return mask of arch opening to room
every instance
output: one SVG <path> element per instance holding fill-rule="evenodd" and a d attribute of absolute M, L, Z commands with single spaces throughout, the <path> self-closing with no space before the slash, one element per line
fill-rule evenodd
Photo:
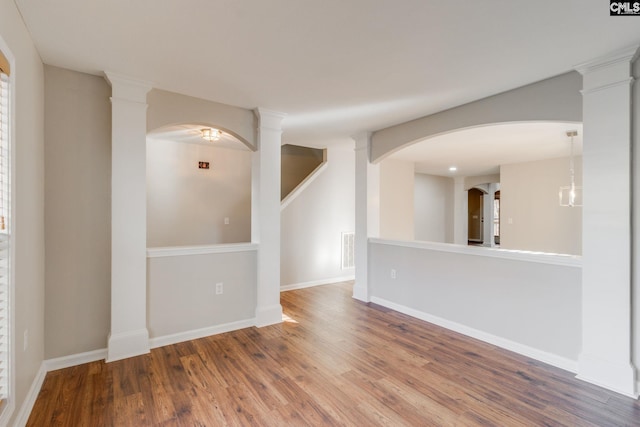
<path fill-rule="evenodd" d="M 562 202 L 561 188 L 567 188 L 573 180 L 576 188 L 582 189 L 582 124 L 574 122 L 536 122 L 499 123 L 456 130 L 418 140 L 384 157 L 380 164 L 380 233 L 382 238 L 476 245 L 515 250 L 576 255 L 582 255 L 582 210 L 579 205 L 570 207 Z M 475 188 L 482 190 L 471 206 L 470 191 Z M 566 133 L 577 130 L 577 135 L 572 140 Z M 495 210 L 497 199 L 500 210 Z"/>
<path fill-rule="evenodd" d="M 161 247 L 211 245 L 251 242 L 251 179 L 252 151 L 248 142 L 226 129 L 211 123 L 188 123 L 165 126 L 147 133 L 146 169 L 147 183 L 147 247 Z"/>

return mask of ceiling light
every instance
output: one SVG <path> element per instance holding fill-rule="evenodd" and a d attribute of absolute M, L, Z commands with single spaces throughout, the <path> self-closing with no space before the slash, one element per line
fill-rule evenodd
<path fill-rule="evenodd" d="M 453 172 L 457 171 L 457 167 L 456 166 L 452 166 L 447 169 L 451 172 Z"/>
<path fill-rule="evenodd" d="M 203 129 L 201 129 L 202 137 L 204 139 L 208 141 L 218 141 L 221 137 L 221 131 L 217 129 L 207 128 Z"/>

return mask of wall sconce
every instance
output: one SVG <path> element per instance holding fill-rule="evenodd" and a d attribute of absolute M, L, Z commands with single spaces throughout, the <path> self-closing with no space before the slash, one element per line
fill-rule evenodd
<path fill-rule="evenodd" d="M 218 141 L 221 137 L 222 132 L 220 130 L 216 129 L 208 128 L 204 128 L 206 129 L 201 129 L 201 137 L 206 140 L 209 141 Z"/>

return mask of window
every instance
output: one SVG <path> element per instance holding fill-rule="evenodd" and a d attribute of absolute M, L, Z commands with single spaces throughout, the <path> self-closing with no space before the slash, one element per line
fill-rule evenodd
<path fill-rule="evenodd" d="M 5 411 L 9 398 L 10 354 L 10 320 L 9 299 L 11 295 L 10 281 L 11 267 L 10 256 L 11 252 L 10 191 L 10 165 L 10 95 L 9 64 L 0 50 L 0 400 L 1 404 L 0 411 Z"/>

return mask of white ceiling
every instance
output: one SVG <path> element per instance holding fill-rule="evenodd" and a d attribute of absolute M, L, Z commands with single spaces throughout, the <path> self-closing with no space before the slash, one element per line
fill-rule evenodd
<path fill-rule="evenodd" d="M 286 113 L 283 140 L 288 143 L 316 146 L 348 141 L 351 134 L 365 130 L 376 130 L 572 70 L 574 66 L 617 49 L 640 43 L 640 17 L 610 17 L 605 0 L 470 0 L 454 3 L 437 0 L 324 0 L 320 1 L 278 0 L 15 0 L 45 64 L 96 74 L 107 70 L 151 81 L 155 87 L 246 108 L 262 107 Z"/>
<path fill-rule="evenodd" d="M 530 161 L 564 157 L 569 157 L 571 152 L 571 140 L 566 133 L 573 130 L 578 131 L 578 135 L 573 138 L 573 151 L 575 156 L 582 155 L 582 125 L 574 123 L 519 123 L 487 126 L 472 128 L 436 136 L 419 142 L 392 154 L 387 158 L 415 162 L 415 172 L 444 176 L 477 176 L 499 173 L 499 166 Z M 448 171 L 451 166 L 457 167 L 456 171 Z"/>

